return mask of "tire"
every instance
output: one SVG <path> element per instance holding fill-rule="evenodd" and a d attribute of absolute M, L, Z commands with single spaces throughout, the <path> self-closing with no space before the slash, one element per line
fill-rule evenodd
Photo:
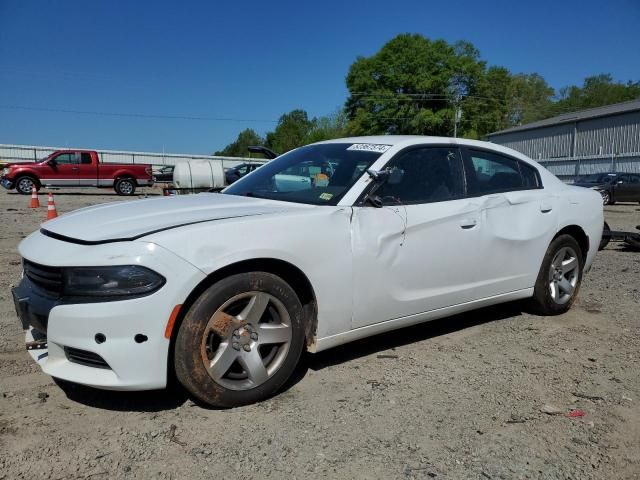
<path fill-rule="evenodd" d="M 123 196 L 129 196 L 134 195 L 136 188 L 136 182 L 131 178 L 126 177 L 124 178 L 117 179 L 114 185 L 114 189 L 117 194 Z"/>
<path fill-rule="evenodd" d="M 603 200 L 603 204 L 604 206 L 612 204 L 610 192 L 604 190 L 600 192 Z"/>
<path fill-rule="evenodd" d="M 607 222 L 604 222 L 603 232 L 601 240 L 599 244 L 598 251 L 603 250 L 610 242 L 610 233 L 611 231 L 609 226 Z"/>
<path fill-rule="evenodd" d="M 302 306 L 293 289 L 279 277 L 265 272 L 251 272 L 228 277 L 207 288 L 189 309 L 177 333 L 174 350 L 174 366 L 176 378 L 198 400 L 215 407 L 232 407 L 249 404 L 268 398 L 278 391 L 295 370 L 305 343 Z"/>
<path fill-rule="evenodd" d="M 569 235 L 564 234 L 557 237 L 551 242 L 545 255 L 537 278 L 531 303 L 533 310 L 542 315 L 559 315 L 569 310 L 576 299 L 581 283 L 584 262 L 580 247 L 575 238 Z M 560 269 L 560 263 L 565 265 L 564 269 Z M 574 262 L 568 263 L 571 258 Z"/>
<path fill-rule="evenodd" d="M 39 186 L 38 182 L 31 177 L 27 176 L 23 176 L 16 179 L 15 186 L 17 192 L 24 195 L 31 194 L 32 192 L 32 187 L 35 186 L 37 191 L 39 190 Z"/>

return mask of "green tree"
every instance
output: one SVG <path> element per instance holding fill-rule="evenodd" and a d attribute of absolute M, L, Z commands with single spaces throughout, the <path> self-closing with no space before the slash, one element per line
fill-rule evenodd
<path fill-rule="evenodd" d="M 463 98 L 476 94 L 478 84 L 486 65 L 480 60 L 478 51 L 468 41 L 450 44 L 443 40 L 432 41 L 420 35 L 401 34 L 384 45 L 379 52 L 370 57 L 360 57 L 351 65 L 346 80 L 347 87 L 350 93 L 345 109 L 349 120 L 348 132 L 358 135 L 394 133 L 405 134 L 451 135 L 453 131 L 455 104 L 460 103 Z"/>
<path fill-rule="evenodd" d="M 508 110 L 507 127 L 520 125 L 547 118 L 553 114 L 553 99 L 555 92 L 553 88 L 549 86 L 542 76 L 536 73 L 528 74 L 521 73 L 512 76 L 507 94 Z"/>
<path fill-rule="evenodd" d="M 611 74 L 602 74 L 585 78 L 582 88 L 574 85 L 562 88 L 560 91 L 559 97 L 553 108 L 553 114 L 557 114 L 612 104 L 632 100 L 640 97 L 640 82 L 626 82 L 628 83 L 614 82 Z"/>
<path fill-rule="evenodd" d="M 237 139 L 220 151 L 216 151 L 214 155 L 237 157 L 247 157 L 249 154 L 248 147 L 254 145 L 264 145 L 265 140 L 252 129 L 247 128 L 238 134 Z"/>
<path fill-rule="evenodd" d="M 464 137 L 478 139 L 483 137 L 488 133 L 506 128 L 509 124 L 509 112 L 508 93 L 512 79 L 510 72 L 504 67 L 491 67 L 479 77 L 475 90 L 476 94 L 465 98 L 460 102 L 461 116 L 460 128 Z"/>
<path fill-rule="evenodd" d="M 314 124 L 314 120 L 309 120 L 307 112 L 301 109 L 296 109 L 281 116 L 274 131 L 267 133 L 266 140 L 267 146 L 276 152 L 280 154 L 303 145 Z"/>
<path fill-rule="evenodd" d="M 346 135 L 348 121 L 344 110 L 340 110 L 333 114 L 313 119 L 311 128 L 307 133 L 304 143 L 307 144 L 321 141 L 331 139 L 343 137 Z"/>

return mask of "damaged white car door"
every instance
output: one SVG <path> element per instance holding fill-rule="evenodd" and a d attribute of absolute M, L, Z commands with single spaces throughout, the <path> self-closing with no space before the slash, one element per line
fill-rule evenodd
<path fill-rule="evenodd" d="M 386 182 L 375 193 L 384 206 L 376 208 L 362 201 L 354 206 L 352 230 L 354 285 L 354 307 L 352 327 L 356 328 L 466 302 L 475 299 L 475 289 L 484 261 L 478 247 L 481 237 L 481 211 L 477 199 L 464 198 L 464 176 L 460 152 L 455 145 L 411 147 L 400 152 L 387 163 L 386 167 L 403 171 L 399 183 Z"/>
<path fill-rule="evenodd" d="M 556 231 L 557 223 L 557 212 L 553 207 L 553 199 L 544 189 L 538 173 L 534 168 L 525 163 L 509 157 L 485 150 L 463 147 L 461 151 L 464 157 L 468 198 L 474 197 L 480 211 L 481 228 L 476 250 L 483 258 L 482 273 L 475 292 L 476 300 L 527 288 L 534 284 L 545 252 Z"/>

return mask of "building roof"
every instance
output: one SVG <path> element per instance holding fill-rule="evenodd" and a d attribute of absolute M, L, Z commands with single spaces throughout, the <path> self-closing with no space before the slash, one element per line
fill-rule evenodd
<path fill-rule="evenodd" d="M 630 101 L 619 103 L 563 114 L 546 119 L 518 126 L 488 134 L 488 137 L 515 132 L 540 128 L 552 126 L 565 123 L 570 123 L 600 117 L 608 116 L 640 110 L 640 98 Z"/>

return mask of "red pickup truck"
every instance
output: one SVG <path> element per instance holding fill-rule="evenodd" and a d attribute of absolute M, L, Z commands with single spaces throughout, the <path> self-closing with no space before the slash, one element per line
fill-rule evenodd
<path fill-rule="evenodd" d="M 61 150 L 53 153 L 43 160 L 33 163 L 14 163 L 6 165 L 0 177 L 0 184 L 7 189 L 14 189 L 23 194 L 29 194 L 34 186 L 38 189 L 43 186 L 68 187 L 83 187 L 87 186 L 104 187 L 112 187 L 118 195 L 133 195 L 137 186 L 149 186 L 153 184 L 151 165 L 135 164 L 102 163 L 99 159 L 97 152 L 84 150 Z"/>

